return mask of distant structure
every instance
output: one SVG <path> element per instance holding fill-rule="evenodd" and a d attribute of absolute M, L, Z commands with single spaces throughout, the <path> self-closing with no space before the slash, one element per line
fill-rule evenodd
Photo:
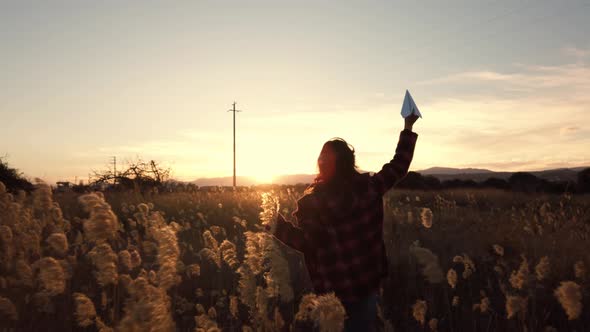
<path fill-rule="evenodd" d="M 59 181 L 55 183 L 57 184 L 56 191 L 59 192 L 68 192 L 72 190 L 73 189 L 73 185 L 71 182 L 67 181 Z"/>
<path fill-rule="evenodd" d="M 116 160 L 116 156 L 113 156 L 113 184 L 116 185 L 117 183 L 117 174 L 116 165 L 117 161 Z"/>
<path fill-rule="evenodd" d="M 241 110 L 236 110 L 236 102 L 234 102 L 233 105 L 233 109 L 228 110 L 228 112 L 233 112 L 233 184 L 234 190 L 236 187 L 236 124 L 235 119 L 236 112 L 241 112 Z"/>

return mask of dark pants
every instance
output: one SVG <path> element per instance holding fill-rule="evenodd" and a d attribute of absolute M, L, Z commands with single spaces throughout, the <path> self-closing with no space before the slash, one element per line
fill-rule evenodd
<path fill-rule="evenodd" d="M 374 293 L 356 302 L 343 302 L 348 318 L 345 322 L 345 332 L 355 332 L 359 331 L 366 332 L 376 331 L 377 308 L 378 294 Z"/>

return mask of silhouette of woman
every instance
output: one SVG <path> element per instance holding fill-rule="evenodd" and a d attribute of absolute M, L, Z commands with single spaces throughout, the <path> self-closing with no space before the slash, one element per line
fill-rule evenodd
<path fill-rule="evenodd" d="M 413 114 L 405 119 L 405 128 L 400 134 L 394 158 L 383 166 L 380 171 L 372 175 L 358 172 L 355 163 L 354 149 L 341 138 L 335 138 L 325 142 L 318 158 L 319 174 L 297 202 L 297 210 L 292 214 L 297 220 L 297 224 L 289 223 L 280 213 L 274 226 L 267 226 L 267 230 L 271 232 L 283 243 L 303 253 L 315 293 L 319 294 L 333 292 L 342 301 L 347 313 L 345 331 L 375 331 L 376 317 L 376 307 L 381 279 L 388 274 L 388 266 L 383 238 L 383 195 L 406 175 L 413 156 L 415 144 L 418 135 L 411 130 L 418 117 Z"/>

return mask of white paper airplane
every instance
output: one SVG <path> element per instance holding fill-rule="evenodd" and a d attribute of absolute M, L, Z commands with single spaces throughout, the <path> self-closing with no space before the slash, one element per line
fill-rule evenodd
<path fill-rule="evenodd" d="M 403 118 L 407 118 L 409 116 L 413 113 L 422 118 L 421 114 L 413 99 L 408 90 L 406 90 L 406 92 L 402 107 L 401 114 Z"/>

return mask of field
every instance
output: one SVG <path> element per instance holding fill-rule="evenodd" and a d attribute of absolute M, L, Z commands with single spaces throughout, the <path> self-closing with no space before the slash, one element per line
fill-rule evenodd
<path fill-rule="evenodd" d="M 276 208 L 289 217 L 302 193 L 301 187 L 277 187 L 265 190 L 248 188 L 232 191 L 137 194 L 114 192 L 84 194 L 52 192 L 48 186 L 40 184 L 32 195 L 11 195 L 0 185 L 0 330 L 9 331 L 111 331 L 209 331 L 340 330 L 345 314 L 337 298 L 329 294 L 312 294 L 301 256 L 261 231 L 261 224 L 276 216 Z M 492 190 L 402 191 L 394 189 L 386 195 L 384 233 L 390 265 L 389 277 L 383 281 L 379 315 L 381 329 L 387 331 L 590 331 L 590 196 L 523 194 Z"/>

